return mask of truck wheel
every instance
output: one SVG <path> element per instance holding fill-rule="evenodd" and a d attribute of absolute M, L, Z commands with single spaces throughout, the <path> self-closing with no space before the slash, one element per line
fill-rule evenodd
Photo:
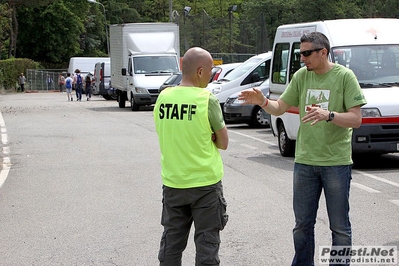
<path fill-rule="evenodd" d="M 138 111 L 140 106 L 141 105 L 139 105 L 136 103 L 135 102 L 133 96 L 131 98 L 131 110 L 134 111 Z"/>
<path fill-rule="evenodd" d="M 255 105 L 252 112 L 251 120 L 249 124 L 251 127 L 255 127 L 259 128 L 261 127 L 265 127 L 269 126 L 269 122 L 267 118 L 265 118 L 263 112 L 264 112 L 260 106 L 256 105 Z"/>
<path fill-rule="evenodd" d="M 283 123 L 280 123 L 278 127 L 278 139 L 279 149 L 282 156 L 286 157 L 290 157 L 294 156 L 295 145 L 295 141 L 292 140 L 288 138 L 285 128 Z"/>
<path fill-rule="evenodd" d="M 120 108 L 125 108 L 126 102 L 126 93 L 122 92 L 119 92 L 118 95 L 118 103 Z"/>

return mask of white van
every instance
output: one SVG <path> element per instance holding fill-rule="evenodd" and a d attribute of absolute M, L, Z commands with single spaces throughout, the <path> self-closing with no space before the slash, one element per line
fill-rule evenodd
<path fill-rule="evenodd" d="M 215 95 L 218 99 L 221 105 L 223 111 L 223 106 L 229 96 L 236 92 L 238 92 L 250 88 L 259 86 L 263 81 L 269 78 L 270 68 L 270 64 L 272 53 L 268 52 L 257 55 L 250 58 L 238 66 L 233 70 L 225 77 L 223 78 L 208 84 L 207 89 Z"/>
<path fill-rule="evenodd" d="M 112 100 L 110 99 L 116 100 L 116 94 L 113 94 L 111 90 L 110 91 L 111 79 L 111 64 L 109 58 L 105 58 L 105 60 L 96 63 L 94 67 L 93 85 L 92 91 L 93 95 L 101 95 L 107 100 Z"/>
<path fill-rule="evenodd" d="M 399 27 L 399 19 L 351 19 L 331 20 L 278 26 L 273 47 L 273 56 L 271 69 L 270 94 L 270 99 L 278 99 L 287 86 L 292 76 L 301 66 L 299 50 L 300 46 L 300 38 L 303 34 L 315 31 L 321 32 L 326 35 L 330 42 L 331 49 L 329 57 L 330 61 L 343 65 L 353 70 L 357 77 L 367 102 L 361 109 L 363 118 L 361 127 L 353 130 L 352 143 L 353 153 L 374 153 L 379 154 L 399 152 L 399 35 L 395 33 Z M 278 141 L 280 152 L 283 156 L 290 156 L 294 155 L 295 142 L 299 125 L 299 108 L 290 108 L 286 113 L 278 117 L 271 115 L 271 128 L 274 135 L 278 137 Z"/>
<path fill-rule="evenodd" d="M 69 64 L 68 71 L 72 75 L 74 75 L 76 69 L 79 69 L 81 74 L 82 74 L 83 78 L 89 73 L 93 74 L 94 70 L 94 67 L 95 63 L 99 62 L 103 62 L 106 60 L 110 61 L 109 57 L 71 57 L 70 60 Z"/>

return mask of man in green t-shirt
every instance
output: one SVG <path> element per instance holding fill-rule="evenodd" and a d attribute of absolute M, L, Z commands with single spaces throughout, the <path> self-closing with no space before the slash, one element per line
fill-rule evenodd
<path fill-rule="evenodd" d="M 314 265 L 314 251 L 315 247 L 314 228 L 320 196 L 323 189 L 325 195 L 333 246 L 352 246 L 352 240 L 351 225 L 349 219 L 349 196 L 352 166 L 351 149 L 352 128 L 360 127 L 362 120 L 360 106 L 367 104 L 355 75 L 351 70 L 343 66 L 327 61 L 331 46 L 326 36 L 319 32 L 312 32 L 301 37 L 300 51 L 301 59 L 305 65 L 295 73 L 289 85 L 277 101 L 270 101 L 257 89 L 243 91 L 238 98 L 249 104 L 258 104 L 268 113 L 278 116 L 283 114 L 292 106 L 299 107 L 300 123 L 296 143 L 293 188 L 293 206 L 296 224 L 293 232 L 295 255 L 291 265 Z"/>
<path fill-rule="evenodd" d="M 195 226 L 194 239 L 197 251 L 195 265 L 220 265 L 219 254 L 220 232 L 227 223 L 226 202 L 224 198 L 221 180 L 223 176 L 223 163 L 218 149 L 226 150 L 228 143 L 228 135 L 219 102 L 215 96 L 205 89 L 209 81 L 213 64 L 213 60 L 209 52 L 197 47 L 188 50 L 185 54 L 182 61 L 182 80 L 179 86 L 168 88 L 161 92 L 154 107 L 154 119 L 158 136 L 161 153 L 161 158 L 163 190 L 163 205 L 161 222 L 164 227 L 158 258 L 161 266 L 180 266 L 182 262 L 182 254 L 186 246 L 192 222 Z"/>

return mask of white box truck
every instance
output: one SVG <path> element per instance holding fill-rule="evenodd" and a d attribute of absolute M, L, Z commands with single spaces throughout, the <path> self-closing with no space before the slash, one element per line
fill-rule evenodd
<path fill-rule="evenodd" d="M 330 20 L 279 26 L 276 32 L 273 50 L 270 85 L 270 99 L 277 99 L 285 90 L 293 75 L 302 65 L 299 52 L 300 48 L 300 39 L 303 34 L 315 31 L 321 32 L 326 35 L 329 40 L 331 48 L 329 56 L 330 61 L 343 65 L 353 70 L 368 103 L 361 108 L 362 114 L 362 125 L 358 128 L 353 130 L 352 141 L 352 153 L 368 153 L 381 154 L 399 152 L 399 36 L 396 32 L 399 27 L 399 19 L 383 19 L 371 18 L 369 19 L 350 19 Z M 278 117 L 271 115 L 271 128 L 274 135 L 278 137 L 279 152 L 284 156 L 290 156 L 294 154 L 295 142 L 300 122 L 299 114 L 301 110 L 292 107 L 284 114 Z"/>
<path fill-rule="evenodd" d="M 116 89 L 118 103 L 120 108 L 124 108 L 127 100 L 130 102 L 132 111 L 137 111 L 141 106 L 154 104 L 159 94 L 159 88 L 168 77 L 174 73 L 180 71 L 179 62 L 180 55 L 179 30 L 178 24 L 170 23 L 129 23 L 129 24 L 110 25 L 110 43 L 111 73 L 112 87 Z"/>

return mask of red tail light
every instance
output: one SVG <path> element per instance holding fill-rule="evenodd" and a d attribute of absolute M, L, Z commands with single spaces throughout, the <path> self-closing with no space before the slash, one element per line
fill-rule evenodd
<path fill-rule="evenodd" d="M 217 81 L 219 76 L 222 71 L 222 70 L 223 69 L 219 68 L 214 76 L 213 80 L 211 81 Z"/>

